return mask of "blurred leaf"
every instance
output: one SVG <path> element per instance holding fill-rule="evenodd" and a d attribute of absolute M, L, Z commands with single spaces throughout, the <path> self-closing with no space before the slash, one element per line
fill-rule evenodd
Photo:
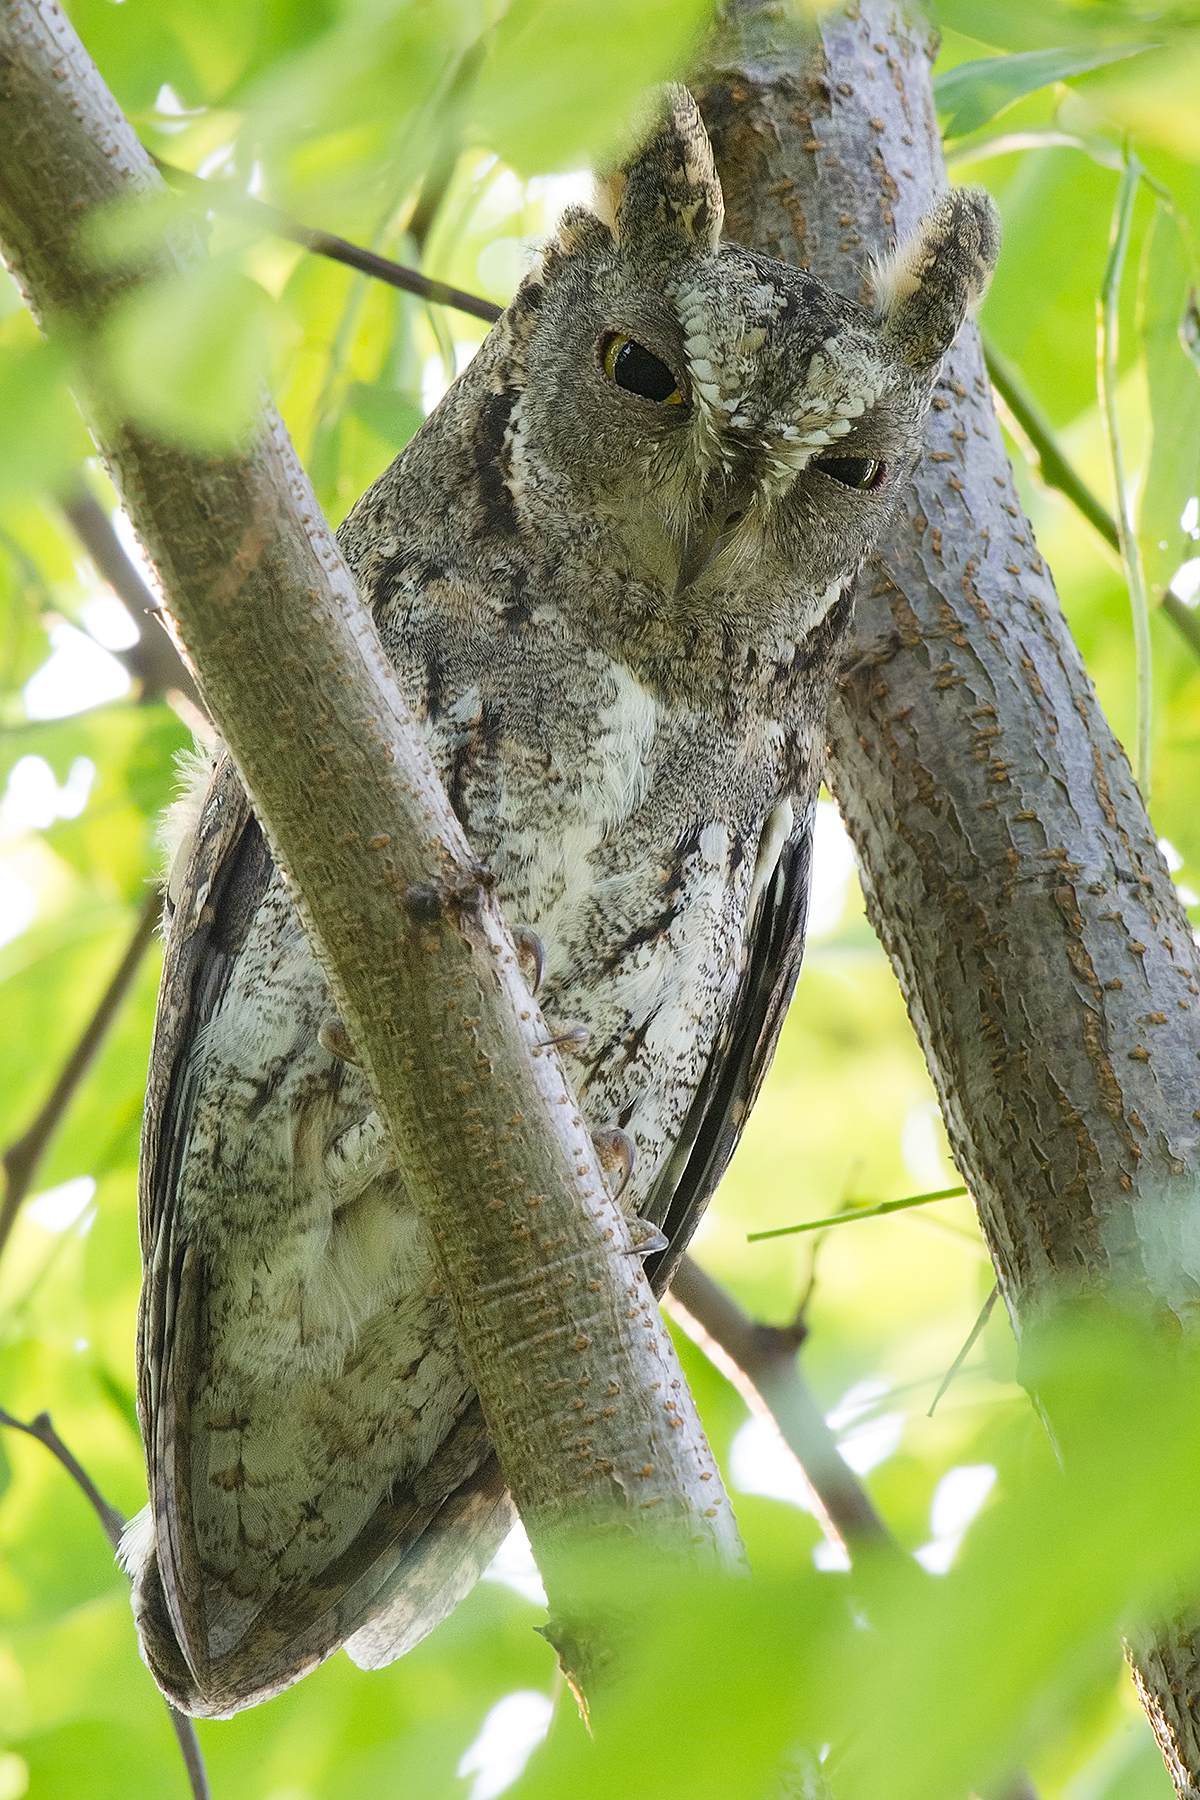
<path fill-rule="evenodd" d="M 1073 0 L 937 0 L 937 14 L 942 27 L 981 42 L 1018 53 L 1082 42 L 1088 45 L 1103 44 L 1123 38 L 1146 23 L 1146 9 L 1136 0 L 1088 0 L 1082 5 Z M 1195 21 L 1194 0 L 1174 0 L 1174 4 L 1155 6 L 1152 16 L 1155 27 L 1161 30 L 1171 23 L 1186 25 Z"/>
<path fill-rule="evenodd" d="M 961 136 L 980 127 L 1022 97 L 1041 88 L 1160 46 L 1156 44 L 1135 43 L 1090 50 L 1065 47 L 1019 53 L 962 63 L 934 78 L 934 91 L 939 114 L 944 120 L 947 137 Z"/>
<path fill-rule="evenodd" d="M 253 106 L 253 139 L 272 187 L 294 207 L 347 210 L 358 231 L 374 232 L 380 208 L 393 206 L 419 176 L 436 137 L 434 105 L 443 96 L 459 62 L 483 28 L 483 9 L 477 0 L 392 0 L 392 4 L 348 6 L 330 29 L 264 73 L 246 96 Z"/>
<path fill-rule="evenodd" d="M 144 426 L 177 441 L 213 452 L 234 448 L 253 422 L 272 356 L 282 338 L 282 315 L 265 291 L 230 262 L 213 257 L 185 274 L 163 278 L 131 294 L 104 331 L 109 373 L 125 405 Z"/>
<path fill-rule="evenodd" d="M 1183 524 L 1185 509 L 1200 507 L 1200 369 L 1187 350 L 1189 305 L 1194 306 L 1195 266 L 1173 213 L 1160 203 L 1144 250 L 1141 291 L 1141 330 L 1147 371 L 1152 437 L 1139 514 L 1139 536 L 1150 596 L 1159 598 L 1182 561 L 1200 554 L 1193 533 L 1200 531 L 1200 516 L 1190 518 L 1190 530 Z"/>
<path fill-rule="evenodd" d="M 608 151 L 627 133 L 633 107 L 657 81 L 683 74 L 713 13 L 711 0 L 526 0 L 513 0 L 498 24 L 471 98 L 470 115 L 475 134 L 523 174 L 576 165 L 593 153 Z"/>
<path fill-rule="evenodd" d="M 37 491 L 60 484 L 92 449 L 91 441 L 67 387 L 68 360 L 62 349 L 40 340 L 30 343 L 0 343 L 0 416 L 10 427 L 0 432 L 0 493 Z M 11 428 L 19 421 L 20 431 Z"/>
<path fill-rule="evenodd" d="M 982 312 L 985 328 L 1022 372 L 1027 384 L 1056 426 L 1062 426 L 1096 404 L 1095 303 L 1105 265 L 1116 182 L 1114 173 L 1079 155 L 1057 148 L 1024 155 L 999 194 L 1004 230 L 1004 248 Z M 1123 370 L 1138 360 L 1132 282 L 1127 316 L 1123 310 L 1120 343 Z M 1131 255 L 1139 254 L 1141 219 L 1136 218 Z M 1104 496 L 1109 492 L 1103 468 L 1092 484 Z"/>
<path fill-rule="evenodd" d="M 424 420 L 421 408 L 406 396 L 374 384 L 355 382 L 347 389 L 347 404 L 351 412 L 397 450 L 405 446 Z"/>

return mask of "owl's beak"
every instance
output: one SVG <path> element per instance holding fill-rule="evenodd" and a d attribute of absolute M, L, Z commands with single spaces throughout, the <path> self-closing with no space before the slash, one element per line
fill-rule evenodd
<path fill-rule="evenodd" d="M 680 595 L 700 578 L 732 540 L 744 520 L 753 496 L 753 486 L 748 483 L 731 490 L 723 489 L 719 497 L 708 497 L 700 513 L 685 530 L 680 539 L 680 561 L 675 594 Z"/>

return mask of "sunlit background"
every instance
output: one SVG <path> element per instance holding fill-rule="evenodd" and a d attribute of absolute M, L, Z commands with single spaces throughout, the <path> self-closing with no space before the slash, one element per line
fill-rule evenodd
<path fill-rule="evenodd" d="M 1043 1435 L 1015 1375 L 1015 1347 L 998 1306 L 931 1416 L 930 1406 L 990 1295 L 994 1277 L 967 1198 L 754 1245 L 748 1233 L 957 1184 L 935 1101 L 889 965 L 866 922 L 849 843 L 831 801 L 821 799 L 805 974 L 770 1079 L 734 1165 L 695 1240 L 696 1258 L 757 1317 L 782 1323 L 805 1301 L 804 1368 L 843 1450 L 897 1537 L 931 1578 L 945 1577 Z M 564 207 L 589 198 L 588 153 L 617 141 L 638 90 L 684 64 L 707 19 L 699 2 L 651 8 L 514 7 L 467 102 L 452 75 L 481 21 L 472 8 L 338 5 L 192 8 L 185 0 L 80 0 L 67 8 L 148 145 L 167 160 L 503 303 Z M 69 402 L 64 377 L 7 284 L 0 293 L 0 750 L 0 1136 L 10 1143 L 30 1120 L 122 952 L 157 866 L 156 823 L 190 732 L 162 697 L 145 700 L 126 654 L 158 623 L 133 616 L 93 570 L 57 500 L 82 479 L 136 562 L 142 555 Z M 958 0 L 944 6 L 940 70 L 1010 52 L 1172 37 L 1169 55 L 1135 54 L 1071 81 L 1052 80 L 953 138 L 953 178 L 989 184 L 1004 211 L 1005 254 L 981 323 L 1044 409 L 1080 475 L 1112 507 L 1095 372 L 1095 313 L 1126 130 L 1154 181 L 1139 195 L 1122 305 L 1120 417 L 1155 601 L 1167 585 L 1194 618 L 1200 589 L 1200 370 L 1167 357 L 1154 309 L 1164 267 L 1188 273 L 1200 203 L 1200 29 L 1179 13 Z M 155 298 L 111 352 L 130 394 L 163 427 L 215 442 L 264 372 L 335 523 L 408 438 L 477 349 L 485 327 L 409 299 L 218 211 L 209 222 L 216 274 L 206 290 Z M 307 1800 L 333 1796 L 490 1799 L 513 1786 L 561 1705 L 536 1569 L 519 1531 L 453 1618 L 398 1667 L 364 1676 L 341 1656 L 271 1706 L 201 1730 L 217 1796 Z M 45 1407 L 112 1501 L 131 1514 L 145 1499 L 133 1404 L 137 1141 L 157 969 L 152 955 L 44 1164 L 0 1270 L 0 1404 L 25 1418 Z M 136 1656 L 126 1594 L 89 1508 L 37 1444 L 0 1439 L 0 1732 L 0 1800 L 183 1793 L 167 1718 Z M 676 1334 L 754 1563 L 763 1572 L 845 1573 L 843 1548 L 823 1534 L 803 1472 L 773 1426 L 747 1409 L 684 1335 Z M 1169 1800 L 1171 1787 L 1122 1670 L 1116 1633 L 1032 1741 L 1032 1768 L 1044 1800 Z M 1130 741 L 1136 688 L 1129 605 L 1118 562 L 1067 502 L 1039 486 L 1018 431 L 1011 444 L 1021 492 L 1109 718 Z M 1155 613 L 1153 816 L 1185 904 L 1200 907 L 1200 642 Z M 407 230 L 426 166 L 445 169 L 444 193 L 420 251 Z M 1173 432 L 1183 445 L 1145 503 L 1150 462 Z M 664 1696 L 649 1693 L 646 1720 L 660 1730 Z"/>

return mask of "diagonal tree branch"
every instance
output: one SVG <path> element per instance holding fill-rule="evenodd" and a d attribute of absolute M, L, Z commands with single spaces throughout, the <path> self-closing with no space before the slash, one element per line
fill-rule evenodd
<path fill-rule="evenodd" d="M 829 779 L 855 842 L 869 913 L 891 957 L 935 1083 L 958 1165 L 972 1193 L 1017 1330 L 1041 1319 L 1063 1291 L 1132 1292 L 1193 1331 L 1183 1240 L 1200 1174 L 1195 1088 L 1200 1016 L 1195 942 L 1125 757 L 1099 707 L 1013 488 L 976 334 L 966 332 L 949 355 L 935 399 L 927 451 L 898 524 L 860 592 L 858 649 L 832 711 Z M 806 50 L 787 34 L 780 10 L 759 0 L 736 0 L 703 103 L 726 183 L 728 229 L 734 238 L 804 264 L 836 284 L 913 225 L 946 181 L 930 83 L 928 30 L 883 0 L 823 15 Z M 1200 1796 L 1200 1672 L 1192 1648 L 1200 1625 L 1185 1620 L 1161 1633 L 1153 1656 L 1137 1659 L 1147 1706 L 1182 1796 Z"/>
<path fill-rule="evenodd" d="M 573 1610 L 561 1547 L 584 1517 L 608 1531 L 650 1534 L 686 1559 L 737 1559 L 741 1551 L 728 1501 L 621 1214 L 598 1169 L 588 1133 L 520 973 L 511 939 L 403 704 L 375 633 L 279 419 L 271 409 L 241 453 L 207 459 L 149 438 L 113 407 L 92 367 L 91 410 L 118 489 L 154 561 L 209 704 L 251 793 L 373 1084 L 435 1254 L 505 1477 L 524 1518 L 556 1612 Z M 6 0 L 0 23 L 0 236 L 8 263 L 44 328 L 88 341 L 139 271 L 98 271 L 85 248 L 89 219 L 105 203 L 155 191 L 159 177 L 53 0 Z M 181 233 L 162 252 L 185 267 L 202 253 Z"/>
<path fill-rule="evenodd" d="M 0 1407 L 0 1426 L 18 1431 L 41 1443 L 68 1473 L 92 1507 L 114 1552 L 118 1551 L 125 1522 L 123 1516 L 107 1502 L 86 1471 L 55 1430 L 48 1412 L 41 1412 L 32 1421 L 24 1422 Z M 186 1770 L 193 1800 L 211 1800 L 211 1791 L 203 1756 L 193 1721 L 164 1700 Z"/>
<path fill-rule="evenodd" d="M 802 1309 L 787 1327 L 771 1326 L 750 1318 L 730 1295 L 686 1254 L 678 1265 L 668 1300 L 674 1317 L 712 1363 L 738 1391 L 752 1412 L 772 1418 L 803 1470 L 819 1506 L 823 1523 L 854 1560 L 868 1554 L 902 1558 L 904 1554 L 862 1483 L 846 1463 L 799 1366 L 798 1352 L 805 1334 Z M 992 1793 L 988 1800 L 1039 1800 L 1029 1778 L 1021 1772 L 1001 1791 Z"/>
<path fill-rule="evenodd" d="M 770 1416 L 801 1466 L 822 1512 L 823 1521 L 849 1553 L 884 1547 L 899 1549 L 868 1493 L 841 1456 L 837 1443 L 799 1367 L 798 1352 L 806 1331 L 801 1317 L 788 1326 L 772 1326 L 751 1319 L 730 1295 L 689 1256 L 684 1255 L 674 1277 L 669 1298 L 682 1326 L 756 1414 Z"/>

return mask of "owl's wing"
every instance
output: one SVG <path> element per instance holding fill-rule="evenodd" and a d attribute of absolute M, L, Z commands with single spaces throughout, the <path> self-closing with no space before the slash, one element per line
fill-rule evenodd
<path fill-rule="evenodd" d="M 767 875 L 747 927 L 742 967 L 733 1000 L 687 1115 L 677 1145 L 644 1206 L 647 1216 L 660 1221 L 669 1246 L 645 1264 L 656 1295 L 666 1292 L 683 1253 L 736 1148 L 773 1057 L 799 974 L 804 946 L 811 861 L 813 812 L 810 806 L 783 836 L 773 868 Z M 770 840 L 772 821 L 768 820 L 763 844 Z"/>
<path fill-rule="evenodd" d="M 211 1277 L 180 1216 L 180 1180 L 200 1079 L 199 1043 L 221 1002 L 274 870 L 269 852 L 232 764 L 226 759 L 211 782 L 170 926 L 148 1084 L 139 1202 L 144 1278 L 139 1324 L 139 1408 L 146 1445 L 151 1499 L 149 1532 L 132 1527 L 127 1552 L 143 1654 L 164 1691 L 186 1712 L 220 1716 L 268 1697 L 306 1674 L 354 1632 L 357 1661 L 385 1662 L 413 1645 L 456 1605 L 489 1560 L 514 1518 L 477 1402 L 470 1402 L 421 1469 L 385 1491 L 340 1555 L 303 1562 L 292 1577 L 244 1594 L 206 1568 L 197 1546 L 191 1503 L 191 1410 L 206 1327 Z"/>

